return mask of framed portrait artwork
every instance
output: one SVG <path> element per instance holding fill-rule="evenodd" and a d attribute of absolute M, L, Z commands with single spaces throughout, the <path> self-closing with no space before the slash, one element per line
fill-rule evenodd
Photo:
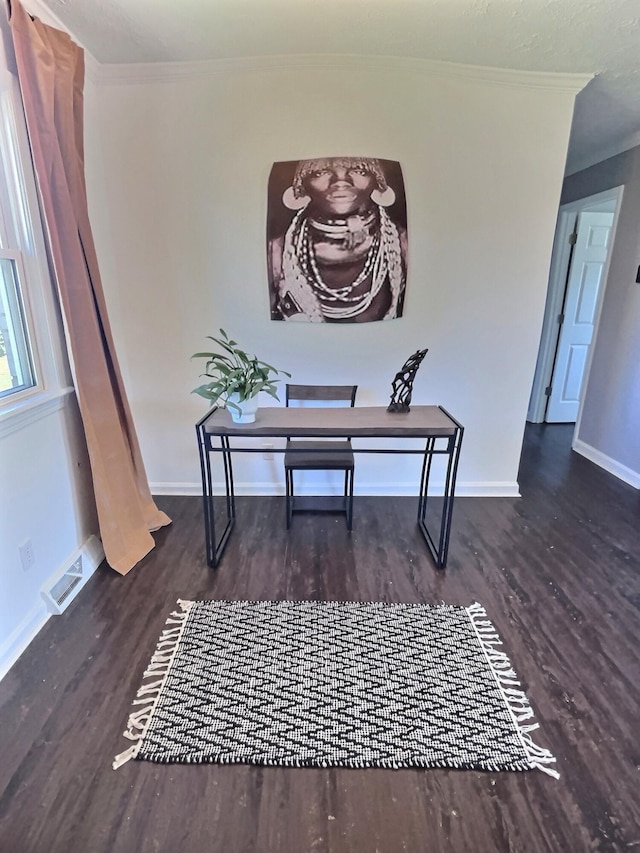
<path fill-rule="evenodd" d="M 267 224 L 267 263 L 271 319 L 283 321 L 350 323 L 396 319 L 402 316 L 407 278 L 407 223 L 405 190 L 401 167 L 396 161 L 366 157 L 327 157 L 274 163 L 269 176 Z"/>

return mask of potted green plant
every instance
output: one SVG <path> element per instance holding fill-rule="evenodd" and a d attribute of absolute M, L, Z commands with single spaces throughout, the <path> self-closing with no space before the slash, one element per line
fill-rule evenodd
<path fill-rule="evenodd" d="M 218 351 L 196 353 L 191 357 L 206 359 L 205 372 L 200 376 L 207 376 L 210 381 L 193 389 L 193 392 L 214 403 L 221 401 L 228 410 L 235 423 L 254 423 L 257 407 L 257 396 L 262 390 L 279 401 L 276 388 L 277 374 L 292 376 L 288 372 L 280 370 L 241 349 L 235 341 L 230 339 L 226 332 L 221 328 L 219 337 L 206 336 L 217 345 Z"/>

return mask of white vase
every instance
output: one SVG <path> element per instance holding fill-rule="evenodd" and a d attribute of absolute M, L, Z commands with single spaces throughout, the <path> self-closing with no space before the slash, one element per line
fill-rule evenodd
<path fill-rule="evenodd" d="M 228 394 L 228 402 L 235 403 L 234 407 L 229 406 L 227 407 L 232 419 L 236 423 L 254 423 L 258 406 L 258 400 L 257 396 L 252 397 L 241 401 L 237 393 Z M 235 406 L 239 407 L 239 412 Z"/>

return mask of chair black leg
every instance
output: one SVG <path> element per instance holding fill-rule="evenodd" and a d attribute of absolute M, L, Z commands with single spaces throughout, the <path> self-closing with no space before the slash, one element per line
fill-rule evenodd
<path fill-rule="evenodd" d="M 347 530 L 352 531 L 353 509 L 354 470 L 345 470 L 344 493 L 344 509 L 346 517 Z M 291 526 L 295 500 L 294 491 L 293 469 L 285 469 L 285 476 L 286 502 L 286 525 L 289 530 Z"/>
<path fill-rule="evenodd" d="M 293 474 L 290 468 L 285 471 L 286 495 L 286 525 L 287 529 L 290 529 L 292 518 L 293 485 Z"/>
<path fill-rule="evenodd" d="M 346 518 L 347 528 L 349 528 L 349 473 L 348 469 L 345 469 L 344 474 L 344 510 Z"/>
<path fill-rule="evenodd" d="M 353 511 L 353 498 L 354 476 L 354 472 L 352 469 L 345 472 L 345 493 L 347 525 L 347 530 L 352 531 Z"/>

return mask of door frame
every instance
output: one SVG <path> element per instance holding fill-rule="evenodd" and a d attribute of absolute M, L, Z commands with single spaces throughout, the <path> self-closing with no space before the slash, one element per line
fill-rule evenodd
<path fill-rule="evenodd" d="M 584 392 L 587 386 L 606 287 L 624 186 L 620 186 L 561 205 L 558 214 L 550 267 L 549 280 L 541 337 L 527 416 L 527 421 L 535 423 L 544 422 L 548 398 L 545 391 L 551 382 L 560 330 L 558 318 L 562 311 L 572 250 L 569 240 L 579 212 L 598 212 L 605 205 L 613 204 L 614 215 L 609 248 L 596 308 L 592 341 L 588 352 L 574 436 L 577 432 L 582 415 Z"/>

